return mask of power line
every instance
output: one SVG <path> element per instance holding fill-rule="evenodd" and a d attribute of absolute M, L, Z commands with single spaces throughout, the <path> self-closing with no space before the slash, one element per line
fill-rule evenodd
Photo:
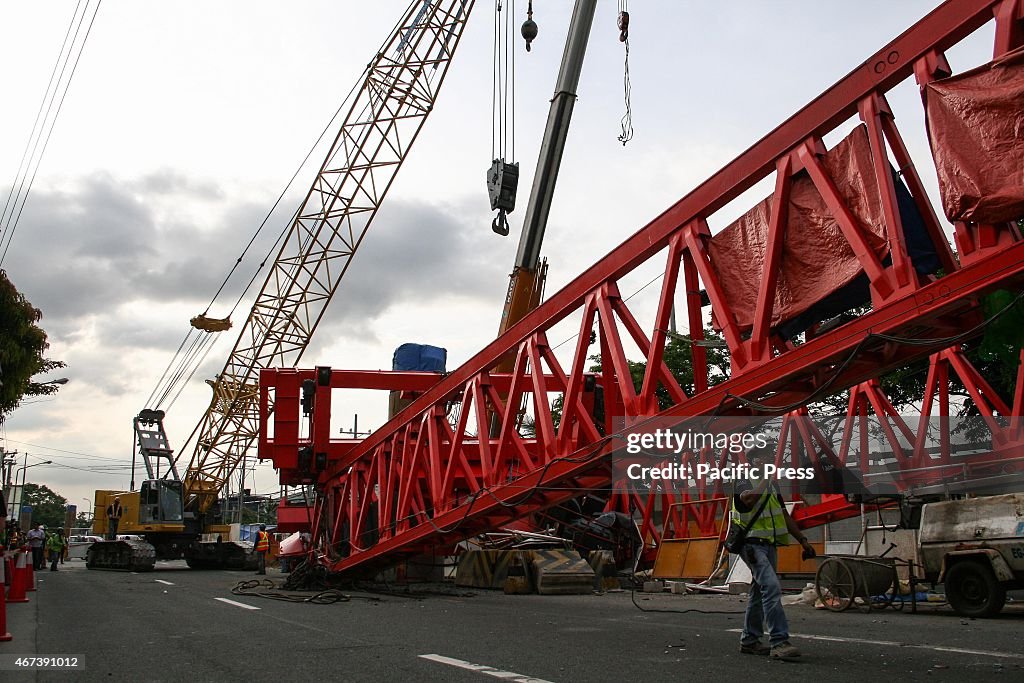
<path fill-rule="evenodd" d="M 92 0 L 88 0 L 79 18 L 78 13 L 81 1 L 77 6 L 43 98 L 46 107 L 41 126 L 38 112 L 26 149 L 27 162 L 24 154 L 0 219 L 6 218 L 0 240 L 3 250 L 0 259 L 1 267 L 6 256 L 46 150 L 72 80 L 100 7 L 102 0 L 97 1 L 84 36 L 78 46 L 70 72 L 65 80 L 64 75 Z M 67 36 L 71 34 L 71 25 L 76 25 L 69 45 Z M 54 78 L 63 56 L 63 62 L 55 83 Z M 16 193 L 11 200 L 15 185 L 19 186 Z M 56 99 L 57 105 L 54 111 L 53 104 Z M 58 90 L 61 95 L 57 101 Z M 40 111 L 44 110 L 41 103 Z"/>
<path fill-rule="evenodd" d="M 45 450 L 58 452 L 82 457 L 82 458 L 117 462 L 124 459 L 109 458 L 92 454 L 55 448 L 32 443 L 15 440 L 16 439 L 5 438 L 5 441 L 35 448 L 41 448 Z"/>

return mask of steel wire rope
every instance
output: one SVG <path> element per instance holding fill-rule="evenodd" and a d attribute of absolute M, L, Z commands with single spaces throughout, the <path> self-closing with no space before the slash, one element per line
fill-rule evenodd
<path fill-rule="evenodd" d="M 159 409 L 188 364 L 188 359 L 192 357 L 197 347 L 202 345 L 204 341 L 204 335 L 199 330 L 190 330 L 182 342 L 144 405 Z M 188 350 L 182 353 L 186 343 L 189 342 Z M 166 384 L 162 383 L 167 380 Z"/>
<path fill-rule="evenodd" d="M 212 338 L 206 341 L 204 350 L 198 360 L 193 363 L 190 371 L 183 381 L 179 381 L 177 390 L 168 404 L 167 409 L 169 410 L 177 401 L 184 389 L 196 374 L 215 345 L 215 341 Z"/>
<path fill-rule="evenodd" d="M 624 93 L 625 113 L 620 121 L 621 133 L 617 139 L 624 147 L 633 137 L 631 102 L 631 85 L 629 64 L 630 48 L 628 31 L 629 23 L 628 0 L 618 0 L 618 26 L 620 30 L 620 41 L 624 43 L 625 50 L 624 63 Z"/>
<path fill-rule="evenodd" d="M 512 8 L 505 8 L 505 0 L 495 0 L 494 24 L 492 58 L 492 107 L 491 152 L 492 159 L 514 158 L 514 79 L 510 76 L 514 74 L 515 54 L 510 37 Z"/>
<path fill-rule="evenodd" d="M 147 406 L 152 404 L 154 398 L 160 390 L 162 384 L 168 373 L 171 369 L 185 345 L 193 335 L 193 330 L 190 330 L 182 340 L 174 354 L 155 385 L 145 403 Z"/>
<path fill-rule="evenodd" d="M 50 122 L 50 126 L 47 132 L 38 156 L 36 162 L 20 205 L 17 210 L 17 214 L 14 218 L 14 222 L 7 237 L 7 242 L 0 257 L 0 267 L 2 265 L 12 240 L 32 187 L 39 170 L 44 155 L 55 127 L 56 120 L 60 113 L 72 80 L 79 64 L 81 56 L 99 10 L 102 0 L 98 0 L 94 11 L 72 66 L 71 72 L 64 84 L 64 88 L 56 109 Z M 89 5 L 87 5 L 75 33 L 76 38 Z M 67 58 L 61 72 L 61 79 L 67 64 Z M 7 224 L 3 231 L 7 232 Z M 53 96 L 57 94 L 55 88 Z M 19 186 L 19 195 L 22 190 Z M 17 205 L 17 196 L 14 203 Z M 68 59 L 71 53 L 69 49 Z M 57 81 L 59 87 L 60 79 Z M 46 119 L 44 117 L 44 128 Z M 29 164 L 31 167 L 31 156 Z M 14 211 L 12 206 L 12 216 Z M 10 218 L 8 224 L 10 225 Z M 74 42 L 73 38 L 72 47 Z"/>

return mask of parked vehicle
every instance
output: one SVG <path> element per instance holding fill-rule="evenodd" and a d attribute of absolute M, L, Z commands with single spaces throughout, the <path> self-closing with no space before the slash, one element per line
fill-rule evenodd
<path fill-rule="evenodd" d="M 91 535 L 73 535 L 68 537 L 68 555 L 69 559 L 85 559 L 87 550 L 93 543 L 102 540 L 101 536 Z"/>
<path fill-rule="evenodd" d="M 923 506 L 920 530 L 920 558 L 927 581 L 944 583 L 947 599 L 957 613 L 968 617 L 990 617 L 999 613 L 1006 602 L 1006 590 L 1024 587 L 1024 493 L 1002 495 L 931 503 Z"/>

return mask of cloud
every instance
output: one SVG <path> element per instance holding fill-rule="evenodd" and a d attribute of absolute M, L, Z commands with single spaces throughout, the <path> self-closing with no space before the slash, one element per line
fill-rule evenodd
<path fill-rule="evenodd" d="M 238 191 L 166 170 L 126 181 L 104 173 L 62 182 L 62 186 L 35 189 L 10 255 L 9 268 L 13 281 L 44 314 L 42 324 L 52 340 L 51 357 L 66 361 L 77 383 L 90 385 L 97 395 L 124 396 L 156 383 L 189 329 L 188 319 L 203 311 L 266 213 L 260 203 Z M 494 306 L 496 320 L 516 244 L 500 239 L 489 230 L 490 216 L 472 199 L 445 204 L 388 197 L 368 231 L 318 329 L 311 354 L 341 339 L 377 343 L 376 321 L 392 310 L 410 318 L 447 300 L 454 307 L 475 302 Z M 210 315 L 227 315 L 258 263 L 268 259 L 268 249 L 290 208 L 284 206 L 268 224 L 265 236 L 255 243 Z M 267 262 L 246 299 L 232 315 L 234 327 L 223 335 L 196 375 L 195 382 L 219 372 L 248 315 L 253 300 L 271 267 Z"/>

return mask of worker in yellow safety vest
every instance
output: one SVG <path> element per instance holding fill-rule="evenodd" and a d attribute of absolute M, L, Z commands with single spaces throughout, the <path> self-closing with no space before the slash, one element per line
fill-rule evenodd
<path fill-rule="evenodd" d="M 257 555 L 257 563 L 258 569 L 257 574 L 266 574 L 266 558 L 270 548 L 270 539 L 269 535 L 266 531 L 266 525 L 261 524 L 257 533 L 254 549 Z"/>
<path fill-rule="evenodd" d="M 746 530 L 745 539 L 738 553 L 751 571 L 752 579 L 741 637 L 741 652 L 745 654 L 767 655 L 772 659 L 791 661 L 800 657 L 800 651 L 789 642 L 788 624 L 781 601 L 781 586 L 777 574 L 777 547 L 789 544 L 790 536 L 796 539 L 804 549 L 804 558 L 815 556 L 815 551 L 789 514 L 772 478 L 765 475 L 764 467 L 775 450 L 767 446 L 750 450 L 747 455 L 751 468 L 750 480 L 737 482 L 732 502 L 731 523 Z M 769 633 L 769 645 L 761 641 L 766 625 Z"/>

